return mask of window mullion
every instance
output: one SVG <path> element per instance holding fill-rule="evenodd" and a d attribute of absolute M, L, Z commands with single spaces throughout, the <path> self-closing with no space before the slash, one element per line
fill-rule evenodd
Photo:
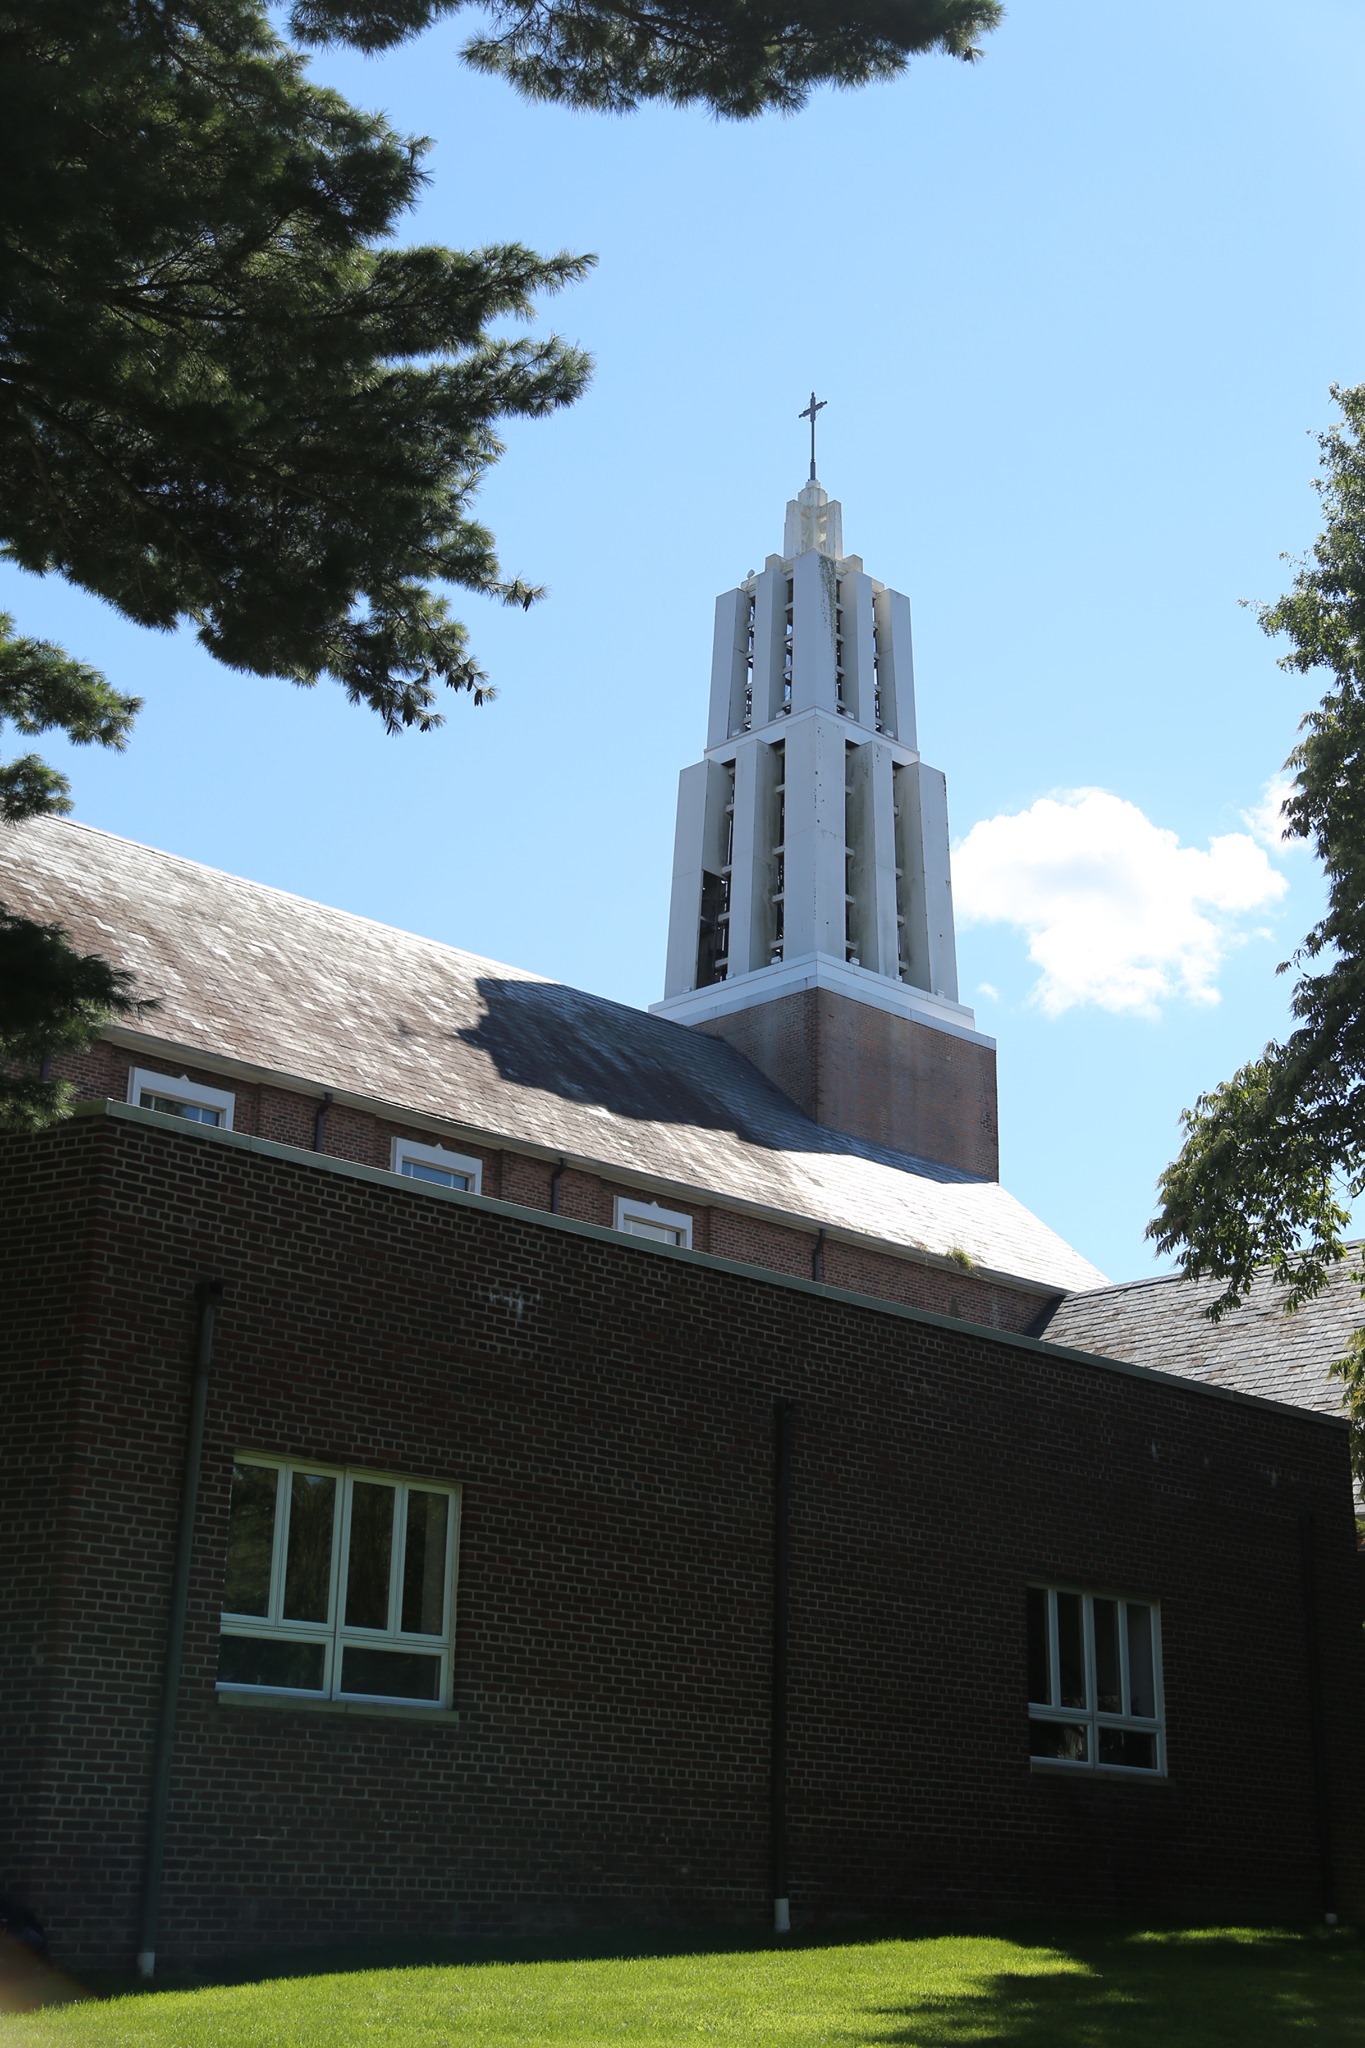
<path fill-rule="evenodd" d="M 1060 1672 L 1060 1655 L 1056 1589 L 1050 1588 L 1047 1593 L 1048 1608 L 1049 1662 L 1049 1705 L 1055 1709 L 1060 1708 L 1061 1701 Z"/>
<path fill-rule="evenodd" d="M 456 1495 L 450 1494 L 447 1499 L 446 1548 L 446 1577 L 442 1615 L 442 1626 L 448 1661 L 453 1654 L 455 1584 L 458 1567 L 457 1545 L 458 1541 L 457 1504 Z M 449 1668 L 445 1676 L 450 1677 Z"/>
<path fill-rule="evenodd" d="M 394 1512 L 394 1527 L 391 1555 L 387 1634 L 393 1639 L 401 1635 L 403 1571 L 405 1562 L 407 1534 L 407 1484 L 401 1483 L 395 1487 Z"/>
<path fill-rule="evenodd" d="M 324 1689 L 330 1698 L 337 1691 L 339 1653 L 338 1642 L 344 1589 L 343 1544 L 348 1534 L 347 1513 L 349 1498 L 349 1482 L 347 1474 L 338 1477 L 333 1508 L 332 1556 L 329 1590 L 328 1624 L 324 1657 Z"/>
<path fill-rule="evenodd" d="M 274 1539 L 272 1550 L 270 1593 L 268 1603 L 268 1621 L 276 1627 L 282 1624 L 287 1553 L 288 1523 L 290 1503 L 290 1467 L 282 1464 L 277 1470 Z"/>
<path fill-rule="evenodd" d="M 354 1475 L 347 1471 L 343 1480 L 343 1501 L 341 1527 L 341 1539 L 338 1545 L 336 1625 L 333 1635 L 334 1656 L 330 1690 L 335 1694 L 340 1690 L 342 1671 L 342 1656 L 346 1627 L 346 1603 L 349 1568 L 349 1556 Z"/>

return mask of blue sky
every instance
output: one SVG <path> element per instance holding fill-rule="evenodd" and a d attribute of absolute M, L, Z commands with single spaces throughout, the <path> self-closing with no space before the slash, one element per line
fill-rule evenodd
<path fill-rule="evenodd" d="M 713 598 L 780 545 L 783 505 L 803 479 L 806 393 L 822 393 L 820 476 L 843 504 L 846 545 L 913 601 L 921 747 L 947 774 L 958 869 L 962 993 L 1000 1045 L 1002 1179 L 1115 1279 L 1152 1270 L 1144 1235 L 1156 1175 L 1177 1144 L 1179 1110 L 1283 1027 L 1288 983 L 1273 972 L 1316 913 L 1321 888 L 1310 856 L 1258 845 L 1253 819 L 1308 700 L 1238 600 L 1274 598 L 1316 529 L 1314 432 L 1332 419 L 1328 385 L 1365 379 L 1361 230 L 1365 19 L 1356 0 L 1154 0 L 1144 7 L 1018 0 L 977 67 L 925 60 L 899 81 L 741 128 L 664 110 L 617 121 L 528 105 L 458 65 L 459 17 L 379 61 L 327 54 L 316 71 L 435 145 L 412 238 L 596 251 L 600 268 L 545 315 L 597 357 L 592 391 L 553 422 L 516 424 L 480 504 L 508 567 L 550 587 L 529 616 L 460 600 L 501 696 L 481 711 L 455 698 L 440 734 L 393 739 L 339 696 L 225 673 L 186 636 L 150 636 L 64 586 L 0 570 L 0 603 L 147 699 L 125 756 L 64 752 L 83 820 L 643 1006 L 661 993 L 676 772 L 702 749 Z"/>

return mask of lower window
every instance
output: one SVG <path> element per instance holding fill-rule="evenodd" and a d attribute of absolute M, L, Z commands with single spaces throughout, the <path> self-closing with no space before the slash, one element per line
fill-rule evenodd
<path fill-rule="evenodd" d="M 243 1453 L 234 1462 L 218 1674 L 219 1688 L 298 1693 L 316 1697 L 449 1706 L 459 1489 L 430 1482 L 281 1461 Z"/>
<path fill-rule="evenodd" d="M 1061 1588 L 1034 1586 L 1027 1591 L 1027 1610 L 1030 1753 L 1033 1758 L 1080 1767 L 1158 1773 L 1165 1770 L 1160 1661 L 1159 1611 L 1154 1603 Z"/>

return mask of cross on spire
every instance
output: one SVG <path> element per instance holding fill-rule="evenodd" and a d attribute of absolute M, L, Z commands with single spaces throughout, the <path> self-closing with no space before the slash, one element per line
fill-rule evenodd
<path fill-rule="evenodd" d="M 809 406 L 801 411 L 797 416 L 810 419 L 811 442 L 810 481 L 816 481 L 816 458 L 815 454 L 816 422 L 818 411 L 824 409 L 829 401 L 818 401 L 814 390 L 811 391 Z"/>

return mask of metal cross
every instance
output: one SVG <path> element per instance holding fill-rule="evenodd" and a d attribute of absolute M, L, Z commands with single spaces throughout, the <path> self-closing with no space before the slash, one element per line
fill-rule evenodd
<path fill-rule="evenodd" d="M 816 433 L 816 418 L 818 411 L 824 409 L 829 401 L 817 401 L 816 393 L 812 390 L 808 407 L 798 414 L 798 417 L 809 418 L 811 430 L 811 450 L 810 481 L 816 481 L 815 437 Z"/>

